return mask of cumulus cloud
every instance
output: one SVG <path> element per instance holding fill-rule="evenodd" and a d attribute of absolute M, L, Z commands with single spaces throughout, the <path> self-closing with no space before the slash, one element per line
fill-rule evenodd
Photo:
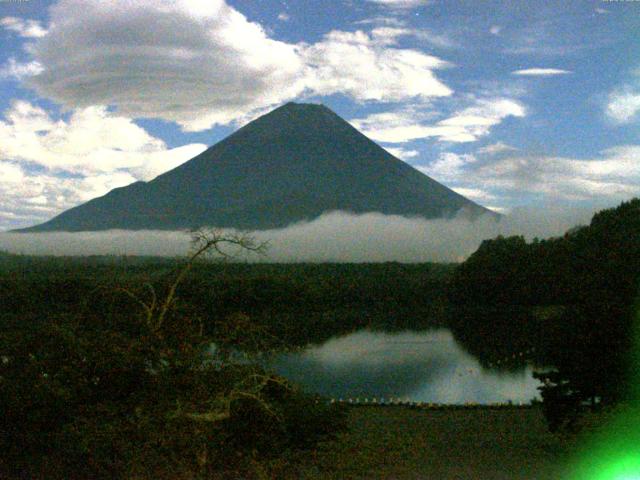
<path fill-rule="evenodd" d="M 47 34 L 47 30 L 43 27 L 39 21 L 8 16 L 10 17 L 4 17 L 0 19 L 0 27 L 15 33 L 24 38 L 39 38 L 43 37 Z"/>
<path fill-rule="evenodd" d="M 550 199 L 579 200 L 625 199 L 640 194 L 640 145 L 624 145 L 604 150 L 597 158 L 581 159 L 561 157 L 527 155 L 507 156 L 485 162 L 469 163 L 460 173 L 459 178 L 467 177 L 484 186 L 512 192 L 541 194 Z"/>
<path fill-rule="evenodd" d="M 344 93 L 357 100 L 398 101 L 418 97 L 424 99 L 451 95 L 452 91 L 435 76 L 432 70 L 448 66 L 447 62 L 417 50 L 392 48 L 388 48 L 401 33 L 396 28 L 382 28 L 374 30 L 371 34 L 361 31 L 351 32 L 333 31 L 325 35 L 322 41 L 305 47 L 301 52 L 308 68 L 306 86 L 316 94 L 325 95 Z"/>
<path fill-rule="evenodd" d="M 396 157 L 403 160 L 407 160 L 419 156 L 420 152 L 416 150 L 404 149 L 405 148 L 384 147 L 387 151 Z"/>
<path fill-rule="evenodd" d="M 608 103 L 606 109 L 606 113 L 613 121 L 620 123 L 628 123 L 635 119 L 640 111 L 640 90 L 636 90 L 630 87 L 625 88 L 614 92 L 609 95 Z"/>
<path fill-rule="evenodd" d="M 14 58 L 9 58 L 6 64 L 0 67 L 0 78 L 10 78 L 18 80 L 28 77 L 34 76 L 42 73 L 43 69 L 42 65 L 38 62 L 34 61 L 30 62 L 19 62 Z"/>
<path fill-rule="evenodd" d="M 49 219 L 62 211 L 94 198 L 105 194 L 112 189 L 130 184 L 136 180 L 134 176 L 124 171 L 105 174 L 97 174 L 85 176 L 77 176 L 57 175 L 49 173 L 31 172 L 15 162 L 0 161 L 0 225 L 0 229 L 15 228 L 40 223 Z"/>
<path fill-rule="evenodd" d="M 526 111 L 523 105 L 514 100 L 503 98 L 477 100 L 476 105 L 465 109 L 444 120 L 440 121 L 438 125 L 444 127 L 458 128 L 461 130 L 455 133 L 451 132 L 444 136 L 444 140 L 458 142 L 475 141 L 480 137 L 488 134 L 491 127 L 499 124 L 506 118 L 511 116 L 516 117 L 524 117 Z"/>
<path fill-rule="evenodd" d="M 206 147 L 201 144 L 191 144 L 171 149 L 127 118 L 111 114 L 103 107 L 90 107 L 74 112 L 68 120 L 54 120 L 44 109 L 24 101 L 14 101 L 0 122 L 0 227 L 9 228 L 18 224 L 38 223 L 80 203 L 105 194 L 112 189 L 130 184 L 137 180 L 149 180 L 161 173 L 177 166 L 202 152 Z"/>
<path fill-rule="evenodd" d="M 512 75 L 527 76 L 552 76 L 568 74 L 572 73 L 571 71 L 559 69 L 551 68 L 531 68 L 527 69 L 523 69 L 517 70 L 512 72 Z"/>
<path fill-rule="evenodd" d="M 526 111 L 524 106 L 515 100 L 504 98 L 493 98 L 491 99 L 477 99 L 472 106 L 461 110 L 444 119 L 434 123 L 428 123 L 421 113 L 411 109 L 393 112 L 374 114 L 362 119 L 354 119 L 350 122 L 366 135 L 378 141 L 390 143 L 401 143 L 422 138 L 434 137 L 440 141 L 459 143 L 473 142 L 490 133 L 491 127 L 500 123 L 507 117 L 521 117 L 525 116 Z"/>
<path fill-rule="evenodd" d="M 248 256 L 246 260 L 274 262 L 374 262 L 385 261 L 420 262 L 431 261 L 448 262 L 461 260 L 476 250 L 482 240 L 499 234 L 508 235 L 522 234 L 529 238 L 537 237 L 541 238 L 560 235 L 575 225 L 588 223 L 593 211 L 586 209 L 563 209 L 550 205 L 538 210 L 516 209 L 508 216 L 499 221 L 492 217 L 484 216 L 474 221 L 464 218 L 429 220 L 373 213 L 358 215 L 342 212 L 329 212 L 310 222 L 303 222 L 281 229 L 250 233 L 259 241 L 269 241 L 269 248 L 265 257 Z M 15 233 L 0 233 L 0 250 L 26 254 L 87 255 L 95 254 L 140 255 L 185 255 L 189 248 L 189 234 L 182 232 L 141 231 L 136 232 L 118 231 L 103 232 L 19 234 Z"/>
<path fill-rule="evenodd" d="M 163 141 L 150 135 L 128 118 L 110 114 L 105 107 L 90 107 L 73 112 L 68 121 L 60 120 L 55 121 L 41 108 L 24 101 L 14 101 L 10 109 L 5 112 L 5 121 L 0 121 L 0 155 L 5 159 L 23 163 L 39 165 L 51 171 L 63 171 L 78 174 L 108 173 L 125 169 L 139 180 L 148 180 L 163 172 L 175 167 L 203 151 L 206 147 L 201 144 L 193 144 L 169 150 Z"/>
<path fill-rule="evenodd" d="M 328 95 L 339 92 L 360 101 L 370 100 L 393 101 L 416 97 L 424 98 L 451 95 L 451 90 L 434 76 L 433 71 L 448 65 L 444 61 L 416 50 L 394 48 L 395 38 L 404 33 L 379 30 L 375 33 L 332 31 L 315 44 L 291 44 L 271 39 L 264 29 L 221 0 L 206 2 L 178 0 L 160 5 L 151 0 L 131 2 L 125 0 L 103 1 L 62 0 L 51 8 L 51 24 L 48 34 L 37 41 L 30 50 L 43 70 L 28 81 L 40 94 L 73 109 L 99 105 L 115 106 L 122 115 L 133 118 L 161 118 L 179 123 L 185 130 L 196 131 L 207 129 L 214 125 L 245 121 L 259 112 L 304 94 Z"/>

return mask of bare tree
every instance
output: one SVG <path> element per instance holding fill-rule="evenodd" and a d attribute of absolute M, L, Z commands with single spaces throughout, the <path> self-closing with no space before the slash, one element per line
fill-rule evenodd
<path fill-rule="evenodd" d="M 266 252 L 268 242 L 258 242 L 252 237 L 242 234 L 225 234 L 220 231 L 203 228 L 191 231 L 191 240 L 192 250 L 186 261 L 177 272 L 173 281 L 169 286 L 166 296 L 160 302 L 153 286 L 149 283 L 145 283 L 145 287 L 150 291 L 150 300 L 146 301 L 127 288 L 118 288 L 140 304 L 146 315 L 146 323 L 150 331 L 156 334 L 160 333 L 167 313 L 175 303 L 177 289 L 197 261 L 203 257 L 215 255 L 220 259 L 229 260 L 236 258 L 238 254 L 247 252 L 262 255 Z M 230 253 L 225 246 L 233 249 Z"/>

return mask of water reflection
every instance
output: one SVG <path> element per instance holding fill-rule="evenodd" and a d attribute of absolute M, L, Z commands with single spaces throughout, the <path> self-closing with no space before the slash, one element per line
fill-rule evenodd
<path fill-rule="evenodd" d="M 365 330 L 330 340 L 320 346 L 310 347 L 302 352 L 280 355 L 270 360 L 270 366 L 278 373 L 301 385 L 306 390 L 335 398 L 398 397 L 416 401 L 439 403 L 465 403 L 528 402 L 533 398 L 539 398 L 537 387 L 540 383 L 531 377 L 532 369 L 528 367 L 516 373 L 491 371 L 485 369 L 456 343 L 450 331 L 440 329 L 424 332 L 383 333 Z"/>

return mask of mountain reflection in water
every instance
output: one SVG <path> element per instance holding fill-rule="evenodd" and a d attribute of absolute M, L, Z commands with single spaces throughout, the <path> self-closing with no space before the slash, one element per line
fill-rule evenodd
<path fill-rule="evenodd" d="M 532 367 L 527 367 L 516 373 L 486 370 L 457 344 L 449 330 L 440 329 L 423 332 L 386 333 L 364 330 L 330 340 L 320 346 L 312 346 L 298 353 L 281 354 L 271 360 L 268 365 L 276 372 L 297 383 L 308 391 L 335 398 L 400 398 L 420 402 L 457 404 L 471 402 L 477 403 L 528 402 L 534 398 L 539 398 L 538 381 L 531 377 Z"/>

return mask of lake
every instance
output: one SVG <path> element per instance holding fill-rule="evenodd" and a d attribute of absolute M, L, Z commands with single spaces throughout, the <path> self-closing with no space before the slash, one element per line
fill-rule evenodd
<path fill-rule="evenodd" d="M 516 372 L 488 370 L 480 366 L 479 362 L 458 345 L 448 329 L 438 329 L 421 332 L 409 331 L 397 333 L 390 333 L 364 330 L 332 339 L 319 346 L 310 346 L 298 352 L 277 355 L 268 362 L 269 367 L 277 373 L 301 385 L 305 390 L 337 399 L 362 399 L 398 398 L 409 401 L 453 404 L 476 403 L 484 404 L 509 402 L 526 404 L 534 398 L 540 398 L 537 387 L 541 384 L 532 377 L 532 367 L 526 367 Z"/>

